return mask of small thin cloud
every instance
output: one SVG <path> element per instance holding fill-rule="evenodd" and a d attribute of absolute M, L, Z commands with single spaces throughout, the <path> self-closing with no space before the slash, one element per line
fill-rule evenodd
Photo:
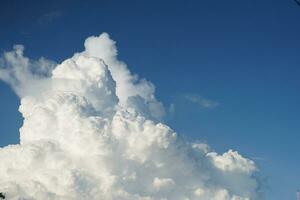
<path fill-rule="evenodd" d="M 255 156 L 251 158 L 252 160 L 257 161 L 266 161 L 268 160 L 262 157 L 256 156 Z"/>
<path fill-rule="evenodd" d="M 168 110 L 171 115 L 174 115 L 175 111 L 175 104 L 173 103 L 171 104 L 170 105 Z"/>
<path fill-rule="evenodd" d="M 44 26 L 51 23 L 52 22 L 60 18 L 63 14 L 61 11 L 53 11 L 46 13 L 43 15 L 38 19 L 38 23 L 40 26 Z"/>
<path fill-rule="evenodd" d="M 220 103 L 219 102 L 207 99 L 197 94 L 185 94 L 184 97 L 184 99 L 197 105 L 203 108 L 214 108 L 220 105 Z"/>

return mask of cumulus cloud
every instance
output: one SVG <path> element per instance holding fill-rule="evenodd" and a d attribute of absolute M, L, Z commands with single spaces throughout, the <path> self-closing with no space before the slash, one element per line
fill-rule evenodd
<path fill-rule="evenodd" d="M 10 52 L 5 52 L 1 59 L 0 78 L 12 86 L 21 99 L 20 111 L 25 119 L 20 132 L 20 144 L 8 146 L 0 149 L 0 191 L 9 199 L 46 199 L 61 200 L 92 199 L 115 200 L 226 200 L 260 200 L 259 183 L 255 176 L 257 169 L 254 162 L 241 156 L 238 152 L 230 150 L 221 155 L 211 150 L 207 144 L 195 143 L 189 143 L 180 138 L 171 128 L 164 124 L 160 120 L 164 113 L 163 106 L 154 96 L 155 89 L 152 83 L 131 74 L 125 63 L 118 60 L 115 42 L 111 40 L 108 34 L 104 33 L 97 37 L 89 37 L 85 42 L 85 50 L 59 64 L 45 59 L 36 61 L 23 57 L 23 46 L 17 46 Z"/>
<path fill-rule="evenodd" d="M 0 59 L 0 79 L 8 83 L 15 91 L 20 97 L 38 92 L 43 89 L 44 84 L 41 82 L 45 82 L 50 75 L 55 66 L 55 62 L 49 60 L 43 57 L 38 60 L 31 60 L 24 56 L 24 45 L 15 45 L 12 51 L 4 53 Z"/>
<path fill-rule="evenodd" d="M 219 102 L 207 99 L 197 94 L 187 94 L 185 95 L 184 96 L 184 97 L 186 100 L 191 102 L 199 106 L 199 107 L 206 108 L 214 108 L 220 105 Z"/>

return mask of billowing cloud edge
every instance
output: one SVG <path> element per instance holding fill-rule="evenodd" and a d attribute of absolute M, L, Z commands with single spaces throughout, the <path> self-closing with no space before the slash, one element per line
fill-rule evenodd
<path fill-rule="evenodd" d="M 259 181 L 256 177 L 257 168 L 254 162 L 241 156 L 238 152 L 231 150 L 221 155 L 211 150 L 207 144 L 186 142 L 182 139 L 169 127 L 161 122 L 165 112 L 163 105 L 155 97 L 155 88 L 152 83 L 131 73 L 124 62 L 118 60 L 116 44 L 107 33 L 87 38 L 84 44 L 85 50 L 59 64 L 44 58 L 35 61 L 24 56 L 24 46 L 16 45 L 12 51 L 4 53 L 0 60 L 0 79 L 11 85 L 21 100 L 20 111 L 25 119 L 20 131 L 20 144 L 8 146 L 0 149 L 0 191 L 9 199 L 61 199 L 150 200 L 177 199 L 192 200 L 196 199 L 207 200 L 250 200 L 262 199 Z"/>

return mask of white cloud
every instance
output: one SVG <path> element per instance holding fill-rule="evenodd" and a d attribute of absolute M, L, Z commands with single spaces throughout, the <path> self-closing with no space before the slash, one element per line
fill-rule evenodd
<path fill-rule="evenodd" d="M 29 94 L 33 95 L 33 93 L 40 93 L 46 87 L 45 82 L 47 82 L 47 77 L 49 77 L 56 64 L 54 62 L 44 58 L 43 57 L 36 61 L 35 60 L 31 60 L 23 55 L 24 51 L 24 45 L 15 45 L 12 51 L 4 53 L 0 59 L 0 79 L 1 79 L 11 85 L 11 86 L 20 97 L 25 96 Z"/>
<path fill-rule="evenodd" d="M 116 93 L 119 99 L 122 106 L 127 106 L 132 103 L 140 105 L 135 109 L 139 112 L 142 112 L 157 119 L 162 119 L 165 113 L 162 103 L 158 102 L 154 96 L 155 88 L 153 84 L 144 79 L 139 79 L 137 75 L 133 75 L 128 69 L 125 63 L 117 59 L 117 54 L 118 54 L 115 41 L 111 40 L 107 33 L 103 33 L 98 37 L 93 36 L 86 39 L 85 44 L 85 51 L 75 56 L 84 55 L 91 57 L 95 57 L 103 59 L 106 64 L 113 78 L 116 82 Z"/>
<path fill-rule="evenodd" d="M 187 94 L 185 95 L 184 96 L 184 97 L 186 100 L 191 102 L 199 106 L 199 107 L 206 108 L 214 108 L 220 105 L 219 102 L 207 99 L 197 94 Z"/>
<path fill-rule="evenodd" d="M 161 178 L 155 177 L 153 181 L 153 186 L 159 190 L 162 189 L 174 186 L 175 184 L 174 180 L 170 178 Z"/>
<path fill-rule="evenodd" d="M 117 59 L 117 50 L 113 42 L 105 32 L 98 37 L 89 37 L 85 43 L 86 50 L 74 56 L 55 66 L 48 60 L 47 65 L 41 69 L 35 67 L 42 65 L 42 61 L 33 61 L 23 56 L 23 47 L 18 46 L 11 52 L 6 52 L 2 58 L 2 68 L 0 72 L 0 78 L 10 84 L 19 95 L 21 99 L 20 111 L 25 119 L 20 132 L 21 141 L 19 145 L 12 145 L 0 149 L 0 192 L 4 193 L 8 199 L 46 199 L 61 200 L 92 199 L 115 200 L 160 200 L 164 199 L 179 200 L 197 200 L 256 200 L 260 199 L 258 191 L 259 184 L 254 175 L 257 170 L 253 161 L 243 157 L 236 152 L 231 150 L 221 156 L 211 150 L 207 144 L 189 143 L 179 138 L 175 132 L 159 120 L 163 113 L 161 103 L 157 101 L 154 95 L 154 87 L 152 83 L 142 80 L 131 74 L 126 65 Z"/>

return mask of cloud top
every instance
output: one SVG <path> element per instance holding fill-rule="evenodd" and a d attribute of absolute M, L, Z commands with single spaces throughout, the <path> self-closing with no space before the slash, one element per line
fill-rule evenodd
<path fill-rule="evenodd" d="M 183 140 L 169 127 L 161 122 L 164 112 L 162 104 L 156 100 L 154 93 L 155 89 L 152 83 L 144 79 L 140 79 L 129 71 L 125 63 L 118 60 L 115 42 L 111 40 L 108 34 L 104 33 L 99 36 L 89 37 L 85 42 L 85 51 L 78 53 L 59 64 L 45 59 L 34 61 L 24 56 L 24 46 L 17 46 L 10 52 L 5 52 L 1 59 L 0 78 L 12 87 L 21 98 L 20 111 L 25 119 L 20 132 L 20 145 L 11 145 L 0 149 L 0 192 L 6 195 L 7 199 L 48 199 L 57 200 L 92 199 L 115 200 L 197 200 L 260 200 L 259 184 L 255 176 L 257 169 L 254 162 L 231 150 L 221 155 L 211 150 L 207 144 L 190 143 Z"/>

